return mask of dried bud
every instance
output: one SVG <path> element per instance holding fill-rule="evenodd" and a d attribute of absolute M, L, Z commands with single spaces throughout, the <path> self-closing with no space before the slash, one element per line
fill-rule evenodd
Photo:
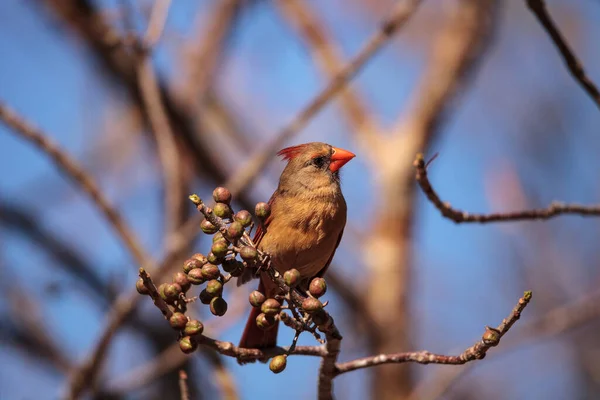
<path fill-rule="evenodd" d="M 221 296 L 221 295 L 223 291 L 223 287 L 222 283 L 215 279 L 208 281 L 206 288 L 207 292 L 214 297 L 215 296 Z"/>
<path fill-rule="evenodd" d="M 255 215 L 259 218 L 263 220 L 264 220 L 269 217 L 269 216 L 271 212 L 270 205 L 266 203 L 262 202 L 260 202 L 256 204 L 255 211 Z"/>
<path fill-rule="evenodd" d="M 290 269 L 284 273 L 283 277 L 285 284 L 292 288 L 296 287 L 300 282 L 301 278 L 300 272 L 296 269 Z"/>
<path fill-rule="evenodd" d="M 179 271 L 174 274 L 173 279 L 173 283 L 175 283 L 179 285 L 184 293 L 188 291 L 191 285 L 191 283 L 187 275 L 180 271 Z"/>
<path fill-rule="evenodd" d="M 201 268 L 203 264 L 202 262 L 195 258 L 190 258 L 184 262 L 183 269 L 184 272 L 187 273 L 193 269 L 196 268 Z"/>
<path fill-rule="evenodd" d="M 311 295 L 317 298 L 321 297 L 322 296 L 326 293 L 327 287 L 325 279 L 318 277 L 312 280 L 309 286 L 309 291 Z"/>
<path fill-rule="evenodd" d="M 249 300 L 250 304 L 254 307 L 261 307 L 261 305 L 265 302 L 266 298 L 264 294 L 258 291 L 254 291 L 250 293 Z"/>
<path fill-rule="evenodd" d="M 264 330 L 268 330 L 272 328 L 276 325 L 276 321 L 274 317 L 272 316 L 268 316 L 263 313 L 262 313 L 257 316 L 256 320 L 256 324 L 259 329 Z"/>
<path fill-rule="evenodd" d="M 218 316 L 223 316 L 226 312 L 228 307 L 227 303 L 223 298 L 219 297 L 215 297 L 211 300 L 210 305 L 210 310 L 213 315 Z"/>
<path fill-rule="evenodd" d="M 228 228 L 228 232 L 227 232 L 230 239 L 234 240 L 238 239 L 243 236 L 244 231 L 244 227 L 243 226 L 240 222 L 236 221 L 233 221 Z"/>
<path fill-rule="evenodd" d="M 167 284 L 164 288 L 164 294 L 168 303 L 172 303 L 178 300 L 180 294 L 182 293 L 182 289 L 180 285 L 176 283 L 170 283 L 172 284 Z"/>
<path fill-rule="evenodd" d="M 280 302 L 273 298 L 268 298 L 261 306 L 261 310 L 265 315 L 269 316 L 273 316 L 277 315 L 280 311 L 281 310 L 281 306 Z"/>
<path fill-rule="evenodd" d="M 185 328 L 188 321 L 187 317 L 182 313 L 178 312 L 174 312 L 176 313 L 173 313 L 169 320 L 169 322 L 172 328 L 179 330 L 183 330 Z"/>
<path fill-rule="evenodd" d="M 186 323 L 184 330 L 184 335 L 188 336 L 192 336 L 202 334 L 204 327 L 202 323 L 200 321 L 196 320 L 191 320 Z"/>
<path fill-rule="evenodd" d="M 206 280 L 211 280 L 216 279 L 220 276 L 220 272 L 219 267 L 213 264 L 209 263 L 204 265 L 201 269 L 202 277 Z"/>
<path fill-rule="evenodd" d="M 222 240 L 214 242 L 211 248 L 211 253 L 215 255 L 218 258 L 222 258 L 226 256 L 228 249 L 229 245 L 225 240 Z"/>
<path fill-rule="evenodd" d="M 207 257 L 207 261 L 212 264 L 217 265 L 218 265 L 222 262 L 224 258 L 222 257 L 217 257 L 214 253 L 210 252 Z"/>
<path fill-rule="evenodd" d="M 230 259 L 225 259 L 222 264 L 222 267 L 225 272 L 231 273 L 242 266 L 243 268 L 243 265 L 238 261 L 233 258 L 228 258 Z"/>
<path fill-rule="evenodd" d="M 150 293 L 149 291 L 144 284 L 144 282 L 142 278 L 139 278 L 136 282 L 136 288 L 139 294 L 146 295 L 147 295 Z"/>
<path fill-rule="evenodd" d="M 287 362 L 287 358 L 286 355 L 279 355 L 272 358 L 269 365 L 270 370 L 274 373 L 277 374 L 284 371 L 286 367 Z"/>
<path fill-rule="evenodd" d="M 195 253 L 191 258 L 198 260 L 202 265 L 206 263 L 207 261 L 207 257 L 200 253 Z"/>
<path fill-rule="evenodd" d="M 166 301 L 167 299 L 167 298 L 164 291 L 167 285 L 167 283 L 163 283 L 158 286 L 157 290 L 161 298 Z"/>
<path fill-rule="evenodd" d="M 497 329 L 495 329 L 490 327 L 486 327 L 486 331 L 483 335 L 482 339 L 485 344 L 491 346 L 497 346 L 500 340 L 500 334 Z"/>
<path fill-rule="evenodd" d="M 257 258 L 258 254 L 256 249 L 250 246 L 244 246 L 241 248 L 239 253 L 243 260 L 248 261 L 249 261 L 253 260 Z"/>
<path fill-rule="evenodd" d="M 214 296 L 210 294 L 205 290 L 207 289 L 204 289 L 200 292 L 199 297 L 199 298 L 202 304 L 208 305 L 214 297 Z"/>
<path fill-rule="evenodd" d="M 215 233 L 212 238 L 212 242 L 214 243 L 220 240 L 225 240 L 225 239 L 222 233 L 220 231 L 216 233 Z"/>
<path fill-rule="evenodd" d="M 222 203 L 216 203 L 214 207 L 213 208 L 213 213 L 217 216 L 221 218 L 229 218 L 231 217 L 233 213 L 231 209 L 228 204 Z"/>
<path fill-rule="evenodd" d="M 206 219 L 204 219 L 201 223 L 201 229 L 204 233 L 209 234 L 213 234 L 217 232 L 218 230 L 218 228 L 211 223 L 211 222 Z"/>
<path fill-rule="evenodd" d="M 218 187 L 214 189 L 213 194 L 213 198 L 217 203 L 221 203 L 230 204 L 232 197 L 231 192 L 227 189 L 223 187 Z"/>
<path fill-rule="evenodd" d="M 187 275 L 190 282 L 195 285 L 199 285 L 203 283 L 205 280 L 202 273 L 202 268 L 195 268 L 190 271 L 189 271 Z"/>
<path fill-rule="evenodd" d="M 309 313 L 313 313 L 322 309 L 323 308 L 323 304 L 317 299 L 316 298 L 308 297 L 302 303 L 302 308 L 305 312 Z"/>
<path fill-rule="evenodd" d="M 188 354 L 193 353 L 198 347 L 198 343 L 192 338 L 188 336 L 184 336 L 179 342 L 179 344 L 180 348 L 183 353 Z"/>
<path fill-rule="evenodd" d="M 237 222 L 241 223 L 243 227 L 248 227 L 252 222 L 252 217 L 250 213 L 246 210 L 240 210 L 235 214 L 234 218 Z"/>

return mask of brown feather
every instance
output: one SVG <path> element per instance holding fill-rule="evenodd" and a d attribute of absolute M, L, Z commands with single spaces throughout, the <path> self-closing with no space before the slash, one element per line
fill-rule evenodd
<path fill-rule="evenodd" d="M 341 239 L 346 221 L 347 206 L 341 191 L 338 175 L 328 169 L 326 164 L 321 167 L 311 164 L 314 157 L 331 157 L 333 150 L 332 146 L 322 143 L 311 143 L 284 149 L 278 153 L 289 161 L 281 176 L 279 185 L 269 201 L 271 208 L 271 216 L 257 229 L 254 240 L 258 248 L 270 254 L 273 266 L 281 273 L 293 268 L 299 270 L 305 286 L 314 276 L 323 276 L 331 262 Z M 240 347 L 270 347 L 276 344 L 277 328 L 265 332 L 256 327 L 255 319 L 259 312 L 257 308 L 252 311 L 241 339 Z M 276 295 L 278 288 L 267 276 L 261 276 L 259 288 L 268 298 Z M 238 285 L 252 278 L 251 271 L 238 279 Z"/>

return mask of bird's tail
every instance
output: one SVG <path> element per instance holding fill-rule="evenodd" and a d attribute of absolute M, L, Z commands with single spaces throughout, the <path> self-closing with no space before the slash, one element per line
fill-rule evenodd
<path fill-rule="evenodd" d="M 264 348 L 275 347 L 277 342 L 278 326 L 279 322 L 277 320 L 275 326 L 270 329 L 265 331 L 260 329 L 256 324 L 256 319 L 261 312 L 260 308 L 253 307 L 248 318 L 244 331 L 240 340 L 239 347 L 246 348 Z M 265 286 L 262 277 L 259 284 L 258 291 L 263 292 L 268 298 L 269 294 L 265 290 Z"/>

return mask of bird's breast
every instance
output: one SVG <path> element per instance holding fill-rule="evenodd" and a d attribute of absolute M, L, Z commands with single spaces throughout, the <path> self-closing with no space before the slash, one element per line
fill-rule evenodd
<path fill-rule="evenodd" d="M 298 201 L 281 204 L 273 206 L 273 218 L 259 247 L 271 255 L 274 265 L 280 272 L 293 268 L 298 269 L 303 277 L 311 277 L 317 274 L 325 265 L 336 248 L 339 236 L 344 228 L 346 217 L 346 208 L 342 198 L 340 202 L 324 201 L 319 202 L 311 201 L 306 202 Z"/>

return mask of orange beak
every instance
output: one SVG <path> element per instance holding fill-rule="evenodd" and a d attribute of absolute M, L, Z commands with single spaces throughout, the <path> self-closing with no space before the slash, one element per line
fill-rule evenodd
<path fill-rule="evenodd" d="M 343 149 L 333 147 L 333 151 L 329 168 L 331 172 L 335 172 L 339 170 L 339 169 L 353 158 L 355 157 L 355 154 Z"/>

